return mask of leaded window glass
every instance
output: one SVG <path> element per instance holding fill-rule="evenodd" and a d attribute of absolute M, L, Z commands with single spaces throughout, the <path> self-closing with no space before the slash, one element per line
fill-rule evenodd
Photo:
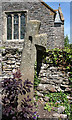
<path fill-rule="evenodd" d="M 23 39 L 24 39 L 26 26 L 25 18 L 25 14 L 21 14 L 21 25 L 20 29 L 21 27 L 20 32 L 20 38 Z"/>
<path fill-rule="evenodd" d="M 23 12 L 18 11 L 20 12 L 16 13 L 18 12 L 13 12 L 9 13 L 11 12 L 5 14 L 7 14 L 7 40 L 17 39 L 21 40 L 19 39 L 24 39 L 26 30 L 26 12 L 21 11 Z"/>
<path fill-rule="evenodd" d="M 7 17 L 7 39 L 10 40 L 12 39 L 12 17 L 13 16 L 9 15 Z"/>
<path fill-rule="evenodd" d="M 18 15 L 14 15 L 14 39 L 19 39 L 19 19 Z"/>

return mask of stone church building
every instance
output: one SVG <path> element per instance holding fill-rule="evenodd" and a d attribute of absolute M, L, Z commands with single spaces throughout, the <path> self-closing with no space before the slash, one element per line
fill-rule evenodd
<path fill-rule="evenodd" d="M 1 48 L 0 52 L 0 56 L 3 56 L 0 58 L 1 62 L 0 65 L 3 77 L 7 75 L 8 74 L 10 75 L 12 71 L 20 67 L 22 52 L 24 44 L 25 34 L 27 31 L 26 27 L 29 20 L 37 20 L 41 21 L 41 23 L 39 33 L 40 34 L 46 33 L 47 35 L 46 49 L 47 48 L 52 49 L 56 47 L 60 48 L 64 47 L 64 18 L 60 5 L 59 6 L 57 10 L 54 10 L 48 5 L 43 1 L 38 0 L 37 2 L 29 2 L 21 0 L 22 2 L 17 1 L 13 0 L 3 0 L 0 4 L 0 10 L 1 8 L 0 17 L 0 44 Z M 29 39 L 31 39 L 31 36 L 29 36 Z M 40 58 L 41 57 L 40 55 L 42 54 L 39 54 Z M 28 30 L 31 31 L 33 30 Z M 1 53 L 2 51 L 2 55 Z"/>
<path fill-rule="evenodd" d="M 41 23 L 39 33 L 40 34 L 46 33 L 47 35 L 47 41 L 46 48 L 52 49 L 57 47 L 59 48 L 63 48 L 64 46 L 64 18 L 60 5 L 59 6 L 57 10 L 54 10 L 48 5 L 43 1 L 39 0 L 36 1 L 38 2 L 30 2 L 27 0 L 23 2 L 23 0 L 17 2 L 16 0 L 2 0 L 2 2 L 0 2 L 0 37 L 0 68 L 3 68 L 1 69 L 0 70 L 0 82 L 2 77 L 5 78 L 9 76 L 7 75 L 11 75 L 12 71 L 14 71 L 18 68 L 20 68 L 21 59 L 25 36 L 27 31 L 26 27 L 29 20 L 37 20 L 41 21 Z M 31 40 L 31 36 L 29 36 L 30 41 Z M 33 29 L 29 30 L 32 31 L 32 30 Z"/>
<path fill-rule="evenodd" d="M 2 55 L 2 59 L 0 58 L 1 62 L 0 65 L 2 69 L 1 69 L 3 72 L 3 74 L 10 73 L 12 70 L 20 67 L 21 57 L 24 43 L 25 33 L 27 32 L 26 30 L 26 26 L 29 20 L 37 20 L 41 21 L 41 23 L 39 33 L 40 34 L 46 33 L 47 35 L 47 39 L 46 48 L 53 48 L 57 47 L 60 48 L 64 47 L 64 18 L 60 5 L 59 6 L 57 10 L 54 10 L 48 5 L 43 1 L 38 0 L 37 2 L 29 2 L 21 0 L 22 2 L 17 1 L 13 0 L 2 0 L 2 2 L 0 2 L 0 36 L 0 56 Z M 1 53 L 2 51 L 2 54 Z"/>
<path fill-rule="evenodd" d="M 16 42 L 15 47 L 18 47 L 18 42 L 22 47 L 22 43 L 23 43 L 26 30 L 26 25 L 29 20 L 40 20 L 41 22 L 40 33 L 47 33 L 48 37 L 47 44 L 47 48 L 63 47 L 64 39 L 64 19 L 60 5 L 59 8 L 56 10 L 54 10 L 44 2 L 43 1 L 39 2 L 41 1 L 37 2 L 2 2 L 2 21 L 3 27 L 2 25 L 3 31 L 2 30 L 3 45 L 4 43 L 6 47 L 7 45 L 11 47 L 15 44 Z"/>

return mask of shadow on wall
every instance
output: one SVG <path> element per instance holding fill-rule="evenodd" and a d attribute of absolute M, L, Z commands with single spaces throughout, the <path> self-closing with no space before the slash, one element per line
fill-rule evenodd
<path fill-rule="evenodd" d="M 39 76 L 39 73 L 41 69 L 43 57 L 45 50 L 45 48 L 44 47 L 36 46 L 37 53 L 36 57 L 37 55 L 36 59 L 37 57 L 37 76 Z"/>

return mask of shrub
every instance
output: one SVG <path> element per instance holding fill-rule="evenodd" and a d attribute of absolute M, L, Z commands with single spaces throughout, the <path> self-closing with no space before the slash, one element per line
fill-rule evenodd
<path fill-rule="evenodd" d="M 49 102 L 47 103 L 46 104 L 44 108 L 48 110 L 49 111 L 51 111 L 53 108 L 56 112 L 57 111 L 56 106 L 58 108 L 60 106 L 64 106 L 65 108 L 65 109 L 64 113 L 68 115 L 68 116 L 72 115 L 69 113 L 71 113 L 70 109 L 70 105 L 68 101 L 67 95 L 64 93 L 63 94 L 60 90 L 60 93 L 50 93 L 45 96 L 49 97 Z"/>
<path fill-rule="evenodd" d="M 18 112 L 17 106 L 18 108 L 18 96 L 19 94 L 24 95 L 25 95 L 30 92 L 31 86 L 32 88 L 32 84 L 29 80 L 25 80 L 25 81 L 23 84 L 21 78 L 21 74 L 19 70 L 14 74 L 13 73 L 13 77 L 12 78 L 4 79 L 2 83 L 3 90 L 2 92 L 3 98 L 2 103 L 3 101 L 3 110 L 2 114 L 3 114 L 2 116 L 2 120 L 21 120 L 25 119 L 26 120 L 31 119 L 31 120 L 33 119 L 34 120 L 35 116 L 33 110 L 33 105 L 31 104 L 31 100 L 28 95 L 27 98 L 25 96 L 24 98 L 21 102 L 20 110 Z M 34 119 L 33 117 L 34 114 Z"/>

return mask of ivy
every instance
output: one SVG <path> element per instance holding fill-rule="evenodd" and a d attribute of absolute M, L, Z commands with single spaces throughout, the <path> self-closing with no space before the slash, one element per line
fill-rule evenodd
<path fill-rule="evenodd" d="M 37 62 L 35 62 L 35 66 L 34 70 L 35 68 L 34 80 L 34 89 L 36 89 L 39 84 L 41 80 L 38 78 L 37 73 Z"/>
<path fill-rule="evenodd" d="M 43 62 L 45 63 L 54 64 L 52 65 L 57 66 L 61 65 L 63 67 L 61 68 L 65 68 L 68 72 L 69 71 L 71 70 L 72 60 L 72 50 L 69 48 L 60 49 L 58 48 L 54 48 L 56 49 L 46 50 L 45 56 Z"/>

